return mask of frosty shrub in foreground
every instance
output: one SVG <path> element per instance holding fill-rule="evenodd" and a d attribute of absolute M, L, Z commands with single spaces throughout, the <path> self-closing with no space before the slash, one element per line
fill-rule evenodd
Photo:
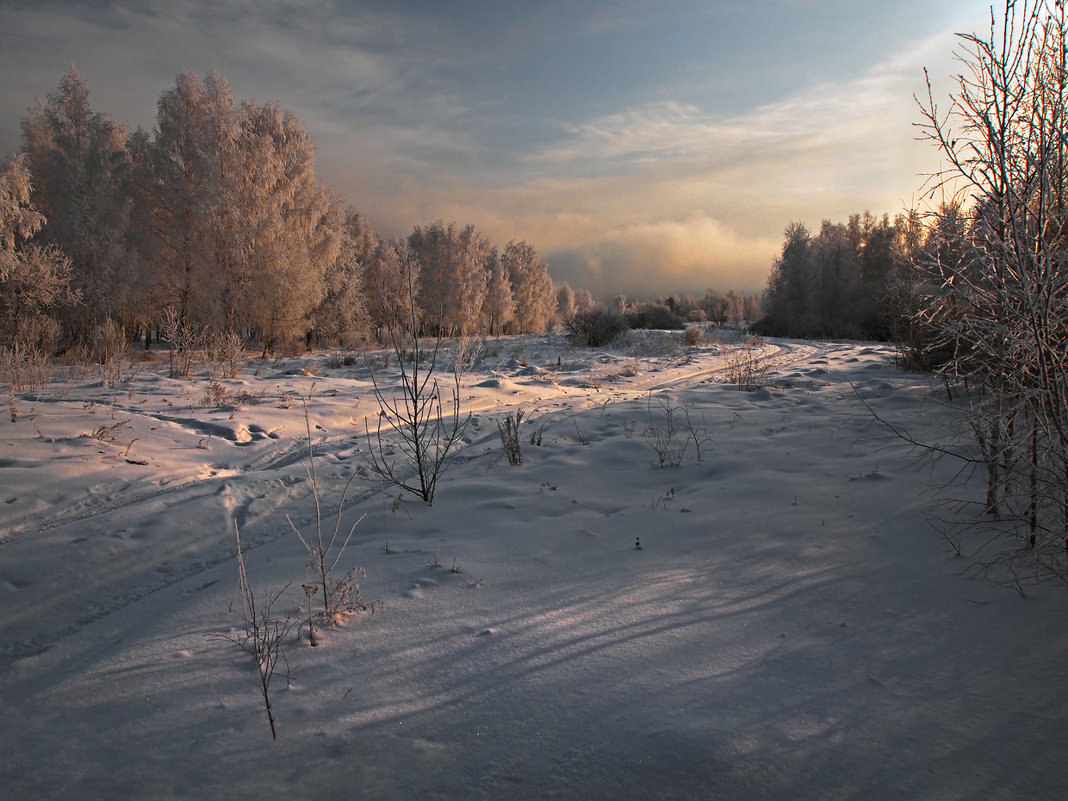
<path fill-rule="evenodd" d="M 737 348 L 728 356 L 726 378 L 728 383 L 733 384 L 746 391 L 751 391 L 767 384 L 767 364 L 762 355 L 763 340 L 750 336 L 741 346 Z"/>
<path fill-rule="evenodd" d="M 270 687 L 279 659 L 285 664 L 288 679 L 288 663 L 286 659 L 283 644 L 294 624 L 292 616 L 288 615 L 283 619 L 276 614 L 275 605 L 288 588 L 289 584 L 278 592 L 257 596 L 248 580 L 241 547 L 239 531 L 235 521 L 234 529 L 237 551 L 240 603 L 239 610 L 231 603 L 230 610 L 240 615 L 242 619 L 242 629 L 222 636 L 235 644 L 253 659 L 258 669 L 259 688 L 264 702 L 273 738 L 277 739 L 276 723 L 271 704 Z"/>
<path fill-rule="evenodd" d="M 522 458 L 519 439 L 519 427 L 523 417 L 523 410 L 517 410 L 514 414 L 510 413 L 496 420 L 503 448 L 510 465 L 517 466 L 522 464 Z"/>
<path fill-rule="evenodd" d="M 48 353 L 36 347 L 17 344 L 11 347 L 0 346 L 0 381 L 8 384 L 10 393 L 23 390 L 37 391 L 50 380 L 54 371 Z"/>
<path fill-rule="evenodd" d="M 668 396 L 657 397 L 655 409 L 651 393 L 647 405 L 647 423 L 643 436 L 656 455 L 658 468 L 678 467 L 682 462 L 692 442 L 695 450 L 694 460 L 700 464 L 705 456 L 714 446 L 714 441 L 706 426 L 701 422 L 692 418 L 688 408 L 677 404 Z M 624 431 L 628 438 L 632 435 L 636 421 L 624 421 Z"/>
<path fill-rule="evenodd" d="M 215 331 L 206 338 L 205 352 L 209 365 L 209 376 L 213 378 L 218 371 L 223 370 L 227 378 L 235 380 L 238 376 L 238 368 L 244 353 L 244 344 L 240 335 L 233 331 L 225 332 Z"/>
<path fill-rule="evenodd" d="M 347 482 L 340 498 L 332 529 L 329 533 L 324 532 L 322 511 L 312 443 L 311 427 L 306 398 L 302 396 L 308 446 L 308 460 L 305 466 L 311 488 L 315 512 L 314 536 L 305 537 L 287 514 L 286 520 L 308 553 L 308 567 L 314 578 L 301 585 L 308 598 L 308 629 L 309 643 L 313 646 L 318 645 L 315 626 L 316 621 L 326 625 L 339 625 L 349 616 L 370 610 L 374 614 L 376 605 L 363 603 L 356 577 L 364 574 L 363 568 L 353 567 L 338 579 L 334 572 L 356 528 L 363 519 L 363 514 L 353 524 L 341 539 L 341 521 L 347 494 L 355 475 Z M 312 611 L 317 604 L 320 609 Z"/>

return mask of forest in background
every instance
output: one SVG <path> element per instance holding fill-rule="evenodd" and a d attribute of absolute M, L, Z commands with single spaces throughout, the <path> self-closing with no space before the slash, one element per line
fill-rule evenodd
<path fill-rule="evenodd" d="M 383 341 L 384 326 L 398 321 L 419 326 L 420 332 L 456 336 L 543 332 L 599 305 L 586 289 L 554 284 L 544 261 L 529 242 L 511 241 L 500 250 L 473 226 L 439 221 L 415 228 L 409 236 L 386 238 L 377 233 L 364 214 L 344 205 L 316 176 L 313 143 L 294 115 L 272 103 L 235 102 L 226 79 L 213 72 L 202 78 L 184 73 L 160 96 L 154 129 L 129 131 L 90 106 L 88 88 L 72 67 L 54 90 L 22 119 L 23 146 L 0 177 L 5 268 L 0 276 L 0 343 L 10 359 L 74 348 L 93 353 L 121 341 L 161 340 L 180 350 L 218 340 L 261 343 L 264 356 L 280 347 L 351 347 L 364 340 Z M 653 321 L 680 328 L 684 322 L 754 319 L 757 299 L 710 291 L 704 296 L 617 303 L 635 325 Z"/>

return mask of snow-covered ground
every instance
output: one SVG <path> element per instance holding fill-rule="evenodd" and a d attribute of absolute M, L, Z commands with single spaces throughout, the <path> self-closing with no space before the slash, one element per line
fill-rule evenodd
<path fill-rule="evenodd" d="M 654 332 L 605 351 L 572 350 L 557 336 L 491 339 L 462 379 L 463 406 L 473 414 L 465 448 L 441 480 L 433 507 L 378 484 L 367 468 L 364 422 L 378 414 L 367 367 L 395 382 L 395 359 L 360 353 L 350 366 L 326 367 L 328 355 L 244 364 L 238 380 L 220 380 L 228 404 L 210 406 L 209 378 L 169 380 L 163 353 L 116 385 L 59 371 L 45 388 L 16 396 L 17 421 L 0 423 L 0 791 L 4 799 L 967 799 L 1061 799 L 1068 779 L 1068 638 L 1063 587 L 1038 586 L 1026 597 L 970 577 L 926 518 L 959 465 L 926 462 L 869 417 L 856 395 L 922 439 L 943 437 L 951 418 L 924 377 L 898 371 L 880 345 L 763 342 L 768 386 L 748 392 L 727 381 L 744 350 L 726 339 L 686 350 L 677 335 Z M 287 640 L 290 681 L 277 674 L 271 688 L 280 737 L 272 741 L 252 661 L 223 636 L 237 628 L 233 520 L 240 525 L 250 583 L 258 592 L 290 586 L 278 608 L 295 614 L 305 601 L 306 554 L 285 515 L 305 530 L 314 522 L 300 395 L 307 396 L 323 510 L 331 515 L 346 481 L 356 473 L 345 523 L 364 515 L 345 554 L 344 567 L 363 566 L 362 597 L 380 608 L 323 633 L 320 647 Z M 678 466 L 659 467 L 650 425 L 664 433 L 669 408 L 689 416 L 677 437 L 688 446 Z M 522 409 L 522 466 L 503 459 L 496 421 Z M 952 490 L 956 498 L 981 495 L 979 482 Z"/>

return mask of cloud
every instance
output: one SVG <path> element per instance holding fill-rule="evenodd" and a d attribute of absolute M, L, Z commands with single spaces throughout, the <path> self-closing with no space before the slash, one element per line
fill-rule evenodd
<path fill-rule="evenodd" d="M 763 276 L 753 271 L 752 265 L 771 263 L 778 241 L 742 237 L 718 220 L 701 212 L 686 218 L 636 223 L 619 227 L 577 248 L 551 251 L 546 255 L 557 280 L 588 288 L 597 297 L 604 300 L 620 293 L 639 298 L 681 293 L 702 294 L 707 288 L 734 289 L 749 293 L 757 292 L 764 286 Z"/>
<path fill-rule="evenodd" d="M 850 214 L 868 209 L 893 214 L 910 206 L 923 181 L 921 174 L 937 167 L 937 154 L 914 140 L 917 111 L 911 95 L 922 87 L 923 63 L 948 70 L 951 36 L 938 36 L 916 42 L 856 78 L 810 86 L 783 99 L 731 115 L 718 114 L 691 103 L 663 99 L 562 126 L 558 137 L 524 159 L 540 178 L 487 194 L 452 190 L 441 206 L 503 230 L 519 221 L 527 236 L 548 255 L 555 276 L 606 297 L 619 292 L 640 296 L 713 287 L 755 291 L 762 287 L 787 223 L 799 219 L 816 228 L 822 219 L 843 220 Z"/>

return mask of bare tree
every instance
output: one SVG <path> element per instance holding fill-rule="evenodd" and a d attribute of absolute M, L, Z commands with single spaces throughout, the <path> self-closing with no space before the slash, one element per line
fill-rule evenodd
<path fill-rule="evenodd" d="M 386 328 L 399 368 L 401 384 L 394 390 L 388 389 L 372 372 L 373 392 L 380 408 L 373 434 L 369 423 L 365 422 L 371 469 L 388 483 L 416 495 L 429 505 L 433 503 L 438 481 L 448 466 L 450 459 L 460 447 L 471 416 L 461 414 L 459 359 L 454 361 L 454 368 L 448 383 L 449 401 L 443 403 L 444 387 L 437 378 L 444 322 L 439 320 L 438 333 L 432 349 L 428 349 L 421 338 L 415 297 L 414 256 L 409 254 L 408 270 L 409 316 L 406 320 L 386 315 Z M 394 443 L 402 456 L 398 462 L 392 455 Z M 387 301 L 380 295 L 383 308 Z"/>
<path fill-rule="evenodd" d="M 312 646 L 318 646 L 315 624 L 316 620 L 325 625 L 340 625 L 346 617 L 368 611 L 375 612 L 377 604 L 367 604 L 361 601 L 357 576 L 365 574 L 362 568 L 354 566 L 339 578 L 335 570 L 363 516 L 359 516 L 344 535 L 341 527 L 342 517 L 350 486 L 355 478 L 355 473 L 346 483 L 338 504 L 332 529 L 328 532 L 324 531 L 322 506 L 313 445 L 311 424 L 307 396 L 302 396 L 308 451 L 308 459 L 305 465 L 312 493 L 315 513 L 314 536 L 305 537 L 287 514 L 286 518 L 291 529 L 305 548 L 309 557 L 308 566 L 313 580 L 302 585 L 309 601 L 308 627 L 309 641 Z M 321 605 L 317 613 L 312 612 L 313 602 L 317 596 Z"/>
<path fill-rule="evenodd" d="M 1025 568 L 1033 577 L 1065 576 L 1065 537 L 1068 533 L 1068 234 L 1068 118 L 1068 73 L 1065 49 L 1068 33 L 1063 3 L 1007 1 L 999 17 L 992 11 L 988 33 L 961 35 L 958 56 L 965 69 L 956 79 L 947 110 L 938 108 L 929 79 L 926 97 L 921 100 L 920 134 L 940 150 L 947 167 L 930 179 L 931 197 L 951 198 L 929 213 L 929 245 L 914 262 L 924 286 L 913 322 L 931 333 L 927 348 L 938 353 L 943 377 L 973 390 L 970 427 L 980 459 L 987 465 L 988 489 L 984 510 L 990 515 L 1021 521 L 1009 531 L 1013 546 L 994 560 L 1018 577 Z"/>
<path fill-rule="evenodd" d="M 271 702 L 270 685 L 280 660 L 285 666 L 288 675 L 288 665 L 285 654 L 285 641 L 294 624 L 292 616 L 280 617 L 274 607 L 287 589 L 288 585 L 277 592 L 256 593 L 249 582 L 241 546 L 239 531 L 235 520 L 234 528 L 237 553 L 240 605 L 236 610 L 231 602 L 230 610 L 242 618 L 242 629 L 222 636 L 236 645 L 256 663 L 258 674 L 258 685 L 265 707 L 273 739 L 277 739 L 276 722 Z"/>

